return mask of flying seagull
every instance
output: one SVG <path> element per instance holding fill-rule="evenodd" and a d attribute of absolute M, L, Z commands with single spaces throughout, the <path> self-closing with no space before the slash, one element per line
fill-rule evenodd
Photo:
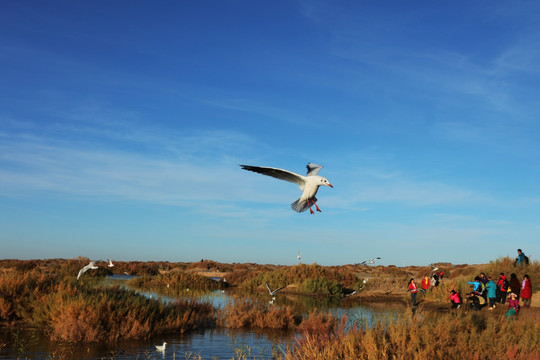
<path fill-rule="evenodd" d="M 345 294 L 345 296 L 349 296 L 354 295 L 359 291 L 363 289 L 365 286 L 366 285 L 362 285 L 362 286 L 358 288 L 358 289 L 351 292 L 352 293 Z"/>
<path fill-rule="evenodd" d="M 354 295 L 359 291 L 363 289 L 366 285 L 369 279 L 368 278 L 364 278 L 363 281 L 363 285 L 361 286 L 356 290 L 355 290 L 352 292 L 348 294 L 345 295 L 347 296 Z"/>
<path fill-rule="evenodd" d="M 107 258 L 108 264 L 109 262 L 108 267 L 113 267 L 114 265 L 112 261 L 113 260 L 108 259 Z"/>
<path fill-rule="evenodd" d="M 96 269 L 99 267 L 97 266 L 96 266 L 94 261 L 90 261 L 88 265 L 84 266 L 78 273 L 77 278 L 78 279 L 87 271 L 91 269 Z"/>
<path fill-rule="evenodd" d="M 301 254 L 300 250 L 297 257 L 298 261 L 302 260 L 301 259 Z"/>
<path fill-rule="evenodd" d="M 309 163 L 307 166 L 307 175 L 303 176 L 283 169 L 268 167 L 262 167 L 246 165 L 239 165 L 245 170 L 251 171 L 297 184 L 303 192 L 300 198 L 291 204 L 292 209 L 298 212 L 303 212 L 309 208 L 311 214 L 315 214 L 311 207 L 313 205 L 315 206 L 317 211 L 321 211 L 316 203 L 317 199 L 315 196 L 319 187 L 323 185 L 333 187 L 326 178 L 319 176 L 318 172 L 322 169 L 321 165 Z"/>
<path fill-rule="evenodd" d="M 265 283 L 270 295 L 273 296 L 279 291 L 283 289 L 285 287 L 282 287 L 272 290 L 269 286 L 267 282 Z"/>
<path fill-rule="evenodd" d="M 164 342 L 163 341 L 163 345 L 155 345 L 157 351 L 162 352 L 164 352 L 166 347 L 166 344 L 168 343 Z"/>
<path fill-rule="evenodd" d="M 379 257 L 375 257 L 377 258 L 374 258 L 370 260 L 366 260 L 358 264 L 361 265 L 366 265 L 367 263 L 372 264 L 376 263 L 375 262 L 375 260 L 380 259 L 382 258 Z"/>

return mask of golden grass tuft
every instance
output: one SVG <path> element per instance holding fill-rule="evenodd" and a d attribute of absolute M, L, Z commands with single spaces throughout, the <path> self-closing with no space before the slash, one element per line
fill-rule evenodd
<path fill-rule="evenodd" d="M 74 342 L 90 342 L 94 341 L 109 342 L 121 339 L 146 338 L 153 334 L 180 332 L 215 324 L 215 310 L 211 304 L 194 300 L 184 300 L 166 304 L 158 301 L 152 300 L 120 287 L 101 287 L 94 277 L 87 277 L 78 281 L 75 278 L 76 271 L 86 259 L 69 261 L 45 269 L 37 267 L 29 271 L 0 271 L 0 321 L 4 323 L 21 322 L 41 328 L 53 339 Z"/>
<path fill-rule="evenodd" d="M 235 301 L 228 304 L 218 312 L 218 326 L 233 328 L 260 328 L 283 329 L 293 329 L 301 320 L 300 315 L 295 313 L 291 307 L 277 307 L 261 302 L 257 302 L 250 299 L 236 299 Z"/>
<path fill-rule="evenodd" d="M 378 322 L 367 328 L 359 326 L 349 328 L 347 331 L 341 330 L 337 324 L 332 332 L 326 329 L 322 332 L 329 336 L 321 336 L 316 332 L 305 331 L 296 341 L 296 343 L 282 359 L 413 359 L 423 360 L 448 358 L 457 359 L 539 359 L 540 353 L 540 325 L 537 321 L 521 318 L 517 321 L 509 321 L 503 317 L 496 317 L 480 313 L 470 313 L 462 316 L 453 313 L 434 316 L 417 316 L 413 317 L 402 315 L 394 322 Z"/>

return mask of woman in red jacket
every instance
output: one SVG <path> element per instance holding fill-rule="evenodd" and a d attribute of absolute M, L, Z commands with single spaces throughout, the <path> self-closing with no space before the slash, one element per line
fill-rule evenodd
<path fill-rule="evenodd" d="M 412 306 L 415 307 L 416 305 L 416 298 L 418 290 L 414 279 L 412 277 L 409 282 L 408 289 L 411 293 Z"/>
<path fill-rule="evenodd" d="M 498 300 L 501 304 L 505 304 L 506 298 L 508 294 L 507 293 L 508 288 L 509 284 L 507 279 L 504 273 L 500 273 L 500 276 L 497 285 L 498 287 L 497 292 L 498 296 Z"/>
<path fill-rule="evenodd" d="M 530 307 L 531 300 L 532 294 L 532 284 L 530 279 L 528 275 L 524 275 L 524 278 L 522 282 L 521 291 L 521 298 L 523 301 L 523 307 Z"/>

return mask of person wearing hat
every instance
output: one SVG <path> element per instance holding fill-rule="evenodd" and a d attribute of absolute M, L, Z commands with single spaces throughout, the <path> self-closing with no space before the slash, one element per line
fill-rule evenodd
<path fill-rule="evenodd" d="M 513 292 L 509 294 L 508 305 L 508 310 L 506 314 L 506 317 L 517 316 L 520 308 L 519 301 L 517 298 L 517 294 Z"/>

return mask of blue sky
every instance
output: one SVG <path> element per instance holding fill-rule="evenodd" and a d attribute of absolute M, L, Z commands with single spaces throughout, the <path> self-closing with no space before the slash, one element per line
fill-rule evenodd
<path fill-rule="evenodd" d="M 540 81 L 540 3 L 531 1 L 500 2 L 460 1 L 448 3 L 388 1 L 16 1 L 2 3 L 0 17 L 0 258 L 69 258 L 84 256 L 94 259 L 188 261 L 211 259 L 218 261 L 295 264 L 298 251 L 302 251 L 303 262 L 336 265 L 359 262 L 379 255 L 385 265 L 424 265 L 433 262 L 480 263 L 516 253 L 518 246 L 534 259 L 540 256 L 540 145 L 539 97 Z M 319 174 L 328 178 L 335 188 L 321 188 L 317 196 L 323 213 L 294 213 L 289 205 L 301 195 L 296 185 L 239 169 L 239 164 L 277 167 L 304 174 L 307 162 L 325 165 Z"/>

